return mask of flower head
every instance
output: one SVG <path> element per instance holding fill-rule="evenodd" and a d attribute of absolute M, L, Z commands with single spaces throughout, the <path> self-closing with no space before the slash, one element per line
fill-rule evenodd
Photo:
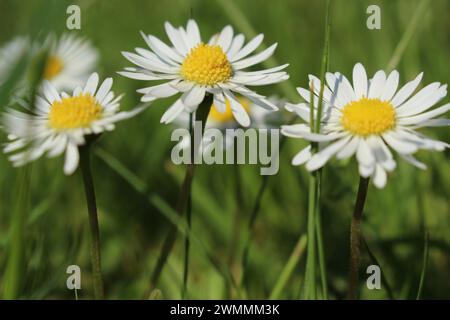
<path fill-rule="evenodd" d="M 431 108 L 447 95 L 447 86 L 436 82 L 428 85 L 413 95 L 422 78 L 422 73 L 398 90 L 399 80 L 399 72 L 393 71 L 387 76 L 384 71 L 377 71 L 373 78 L 368 80 L 364 67 L 358 63 L 353 70 L 353 85 L 340 73 L 327 73 L 324 91 L 324 109 L 321 119 L 321 133 L 312 133 L 310 126 L 310 91 L 299 87 L 298 92 L 309 103 L 289 104 L 285 107 L 300 116 L 307 124 L 286 125 L 282 127 L 282 133 L 287 136 L 303 138 L 320 144 L 320 151 L 313 155 L 309 146 L 298 153 L 293 160 L 294 165 L 306 164 L 306 168 L 311 171 L 321 168 L 334 154 L 339 159 L 348 158 L 355 154 L 359 165 L 359 174 L 364 177 L 372 177 L 375 185 L 380 188 L 385 186 L 387 179 L 387 172 L 395 170 L 396 164 L 391 149 L 407 161 L 420 168 L 426 166 L 411 155 L 421 149 L 441 151 L 450 146 L 446 143 L 432 139 L 414 130 L 422 127 L 449 126 L 450 119 L 436 118 L 450 110 L 450 103 L 431 110 Z M 315 114 L 317 114 L 318 97 L 321 84 L 317 77 L 310 75 L 309 79 L 313 83 Z"/>
<path fill-rule="evenodd" d="M 58 90 L 73 90 L 74 88 L 83 84 L 95 68 L 98 58 L 98 53 L 88 40 L 64 33 L 58 40 L 53 36 L 48 37 L 43 46 L 49 49 L 48 58 L 45 66 L 43 75 L 44 79 L 50 82 Z"/>
<path fill-rule="evenodd" d="M 258 64 L 271 56 L 276 48 L 276 43 L 260 53 L 250 56 L 262 42 L 263 38 L 261 33 L 244 46 L 244 35 L 240 34 L 235 36 L 231 26 L 226 26 L 219 34 L 214 36 L 206 43 L 202 41 L 198 27 L 194 20 L 189 20 L 186 29 L 182 27 L 175 28 L 169 23 L 165 22 L 165 28 L 172 46 L 167 45 L 154 36 L 141 34 L 151 50 L 137 48 L 135 53 L 123 52 L 123 56 L 138 67 L 128 68 L 119 73 L 124 76 L 139 80 L 164 80 L 168 82 L 137 90 L 143 94 L 141 101 L 152 101 L 159 98 L 163 98 L 182 93 L 181 97 L 164 113 L 161 122 L 168 123 L 174 120 L 184 111 L 191 112 L 195 110 L 203 100 L 206 94 L 214 95 L 214 104 L 219 114 L 227 111 L 226 105 L 228 100 L 232 116 L 244 127 L 250 126 L 250 118 L 244 106 L 235 95 L 235 93 L 244 97 L 260 107 L 272 111 L 277 110 L 276 106 L 263 96 L 247 88 L 247 86 L 257 86 L 277 83 L 288 79 L 288 75 L 283 70 L 287 64 L 273 68 L 257 71 L 242 71 L 246 68 Z"/>
<path fill-rule="evenodd" d="M 107 77 L 99 87 L 99 76 L 94 72 L 88 79 L 84 88 L 77 87 L 70 96 L 62 91 L 61 95 L 49 81 L 44 82 L 40 93 L 36 98 L 35 106 L 26 105 L 27 113 L 13 109 L 9 109 L 4 113 L 2 121 L 4 129 L 8 134 L 9 143 L 4 147 L 4 153 L 12 153 L 9 158 L 15 166 L 21 166 L 28 162 L 35 160 L 45 154 L 49 157 L 55 157 L 65 152 L 64 173 L 69 174 L 74 172 L 78 165 L 79 158 L 78 147 L 86 143 L 86 136 L 97 135 L 105 131 L 113 131 L 115 122 L 132 117 L 143 109 L 139 108 L 129 112 L 119 112 L 119 101 L 121 96 L 116 97 L 111 90 L 113 80 Z"/>

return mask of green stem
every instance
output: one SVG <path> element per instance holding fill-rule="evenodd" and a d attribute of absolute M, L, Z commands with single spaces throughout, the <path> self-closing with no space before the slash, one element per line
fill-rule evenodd
<path fill-rule="evenodd" d="M 213 99 L 212 95 L 207 94 L 195 112 L 195 115 L 191 114 L 190 117 L 189 129 L 190 133 L 190 142 L 191 160 L 189 165 L 188 163 L 185 179 L 186 183 L 183 185 L 182 194 L 187 194 L 186 207 L 186 219 L 188 230 L 191 231 L 192 213 L 192 181 L 193 183 L 195 165 L 194 160 L 195 155 L 198 151 L 195 146 L 194 127 L 193 118 L 196 121 L 200 121 L 202 125 L 202 137 L 206 125 L 206 121 L 212 105 Z M 184 267 L 183 272 L 183 283 L 181 295 L 182 299 L 186 298 L 189 270 L 189 260 L 190 238 L 190 232 L 188 232 L 185 237 Z M 181 202 L 180 212 L 182 212 L 185 206 Z M 200 140 L 199 148 L 201 149 L 202 140 Z"/>
<path fill-rule="evenodd" d="M 319 199 L 320 201 L 321 181 L 321 175 L 322 173 L 320 169 L 318 173 L 317 189 L 316 200 L 317 198 L 316 211 L 317 209 L 316 216 L 316 235 L 318 254 L 319 267 L 320 273 L 322 292 L 322 298 L 326 300 L 328 299 L 327 272 L 326 267 L 324 244 L 323 246 L 322 220 L 320 208 L 320 204 Z"/>
<path fill-rule="evenodd" d="M 348 298 L 353 300 L 357 299 L 360 257 L 360 246 L 362 237 L 361 228 L 361 221 L 364 207 L 367 195 L 368 186 L 369 182 L 369 178 L 360 177 L 358 190 L 357 197 L 355 205 L 351 223 L 350 238 L 350 264 L 349 285 L 349 289 Z"/>
<path fill-rule="evenodd" d="M 304 297 L 306 299 L 317 299 L 316 276 L 316 268 L 315 264 L 316 260 L 316 251 L 315 230 L 316 226 L 315 219 L 316 210 L 315 206 L 316 202 L 316 195 L 317 191 L 316 184 L 317 172 L 315 172 L 310 174 L 309 181 L 308 200 L 307 235 L 307 250 L 306 267 L 305 274 Z"/>
<path fill-rule="evenodd" d="M 279 299 L 281 293 L 288 281 L 303 254 L 306 247 L 307 241 L 307 237 L 303 233 L 299 238 L 293 250 L 289 259 L 285 265 L 270 295 L 269 299 L 274 300 Z"/>
<path fill-rule="evenodd" d="M 87 144 L 79 148 L 80 156 L 80 165 L 85 191 L 86 199 L 88 210 L 91 239 L 91 261 L 93 274 L 94 294 L 95 299 L 104 299 L 104 290 L 102 276 L 101 265 L 100 242 L 99 228 L 97 210 L 95 193 L 90 162 L 90 142 L 87 142 Z"/>

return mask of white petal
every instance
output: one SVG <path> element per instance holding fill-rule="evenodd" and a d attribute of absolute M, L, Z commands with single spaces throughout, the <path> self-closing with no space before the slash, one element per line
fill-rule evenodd
<path fill-rule="evenodd" d="M 352 156 L 356 151 L 358 147 L 360 142 L 360 138 L 358 137 L 353 137 L 349 143 L 347 145 L 343 146 L 341 150 L 336 154 L 336 158 L 339 159 L 346 159 Z"/>
<path fill-rule="evenodd" d="M 393 132 L 390 132 L 383 134 L 383 138 L 389 146 L 401 154 L 410 154 L 416 152 L 418 149 L 416 145 L 412 143 L 399 139 Z"/>
<path fill-rule="evenodd" d="M 194 20 L 190 19 L 188 22 L 187 27 L 187 33 L 188 35 L 191 39 L 194 44 L 195 45 L 201 42 L 201 38 L 199 29 L 197 24 Z"/>
<path fill-rule="evenodd" d="M 190 109 L 191 110 L 195 110 L 198 106 L 203 100 L 205 96 L 206 91 L 204 87 L 196 86 L 194 86 L 191 90 L 186 92 L 181 96 L 181 100 L 184 106 Z"/>
<path fill-rule="evenodd" d="M 271 56 L 275 50 L 277 46 L 277 42 L 271 46 L 263 51 L 255 55 L 237 62 L 233 63 L 233 69 L 236 70 L 240 70 L 259 63 L 265 60 Z"/>
<path fill-rule="evenodd" d="M 222 113 L 226 111 L 226 101 L 224 96 L 222 92 L 217 92 L 219 93 L 214 94 L 214 105 L 216 108 L 218 112 Z"/>
<path fill-rule="evenodd" d="M 306 139 L 310 141 L 317 142 L 326 142 L 338 139 L 348 134 L 346 132 L 338 133 L 322 134 L 318 134 L 310 132 L 310 128 L 303 124 L 297 124 L 293 125 L 285 125 L 281 127 L 281 133 L 286 136 Z"/>
<path fill-rule="evenodd" d="M 233 60 L 235 56 L 242 47 L 244 43 L 245 39 L 244 35 L 242 34 L 240 34 L 235 37 L 234 38 L 232 42 L 228 51 L 227 53 L 226 51 L 227 56 L 230 61 L 234 61 Z"/>
<path fill-rule="evenodd" d="M 171 85 L 171 82 L 167 82 L 169 83 L 165 83 L 146 88 L 140 89 L 137 92 L 142 93 L 149 97 L 164 98 L 169 97 L 178 93 L 179 92 L 175 87 Z"/>
<path fill-rule="evenodd" d="M 402 118 L 399 119 L 398 123 L 402 125 L 408 125 L 422 123 L 420 122 L 426 121 L 433 118 L 445 113 L 450 110 L 450 103 L 448 103 L 444 105 L 431 111 L 426 112 L 415 116 Z"/>
<path fill-rule="evenodd" d="M 183 57 L 168 46 L 163 42 L 157 38 L 151 35 L 148 35 L 148 36 L 144 38 L 149 46 L 159 57 L 165 61 L 170 62 L 172 62 L 171 61 L 167 59 L 170 59 L 179 63 L 183 63 Z"/>
<path fill-rule="evenodd" d="M 342 74 L 338 72 L 335 75 L 337 80 L 340 84 L 339 85 L 339 93 L 343 95 L 347 98 L 347 101 L 351 101 L 356 100 L 356 96 L 352 87 L 348 79 Z"/>
<path fill-rule="evenodd" d="M 93 73 L 89 78 L 86 83 L 86 86 L 84 87 L 83 94 L 89 93 L 92 96 L 94 96 L 98 85 L 99 79 L 99 77 L 97 73 Z"/>
<path fill-rule="evenodd" d="M 171 122 L 176 118 L 183 112 L 184 108 L 184 106 L 180 99 L 178 99 L 172 106 L 168 108 L 168 109 L 163 115 L 161 119 L 161 123 L 163 123 L 167 124 Z"/>
<path fill-rule="evenodd" d="M 217 44 L 217 45 L 221 46 L 224 52 L 227 52 L 229 49 L 233 39 L 233 30 L 231 26 L 228 26 L 224 27 L 220 34 Z"/>
<path fill-rule="evenodd" d="M 231 110 L 233 114 L 234 117 L 239 124 L 244 127 L 248 127 L 250 124 L 250 118 L 245 109 L 237 99 L 229 90 L 225 90 L 224 93 L 226 97 L 226 98 L 230 103 Z"/>
<path fill-rule="evenodd" d="M 312 155 L 311 150 L 311 145 L 308 145 L 307 147 L 303 149 L 298 153 L 296 154 L 292 160 L 292 165 L 301 165 L 305 163 L 310 160 Z"/>
<path fill-rule="evenodd" d="M 380 100 L 385 101 L 390 101 L 394 95 L 398 87 L 399 81 L 399 74 L 397 70 L 395 70 L 391 72 L 386 81 L 385 86 L 381 95 Z"/>
<path fill-rule="evenodd" d="M 322 167 L 331 157 L 343 147 L 347 144 L 351 137 L 347 136 L 341 139 L 340 139 L 321 150 L 317 153 L 313 155 L 306 165 L 306 169 L 309 171 L 313 171 L 318 169 Z"/>
<path fill-rule="evenodd" d="M 361 63 L 358 63 L 354 66 L 353 71 L 353 86 L 356 98 L 359 99 L 363 97 L 367 97 L 368 93 L 368 87 L 367 74 L 364 67 Z"/>
<path fill-rule="evenodd" d="M 425 170 L 426 170 L 427 166 L 423 163 L 418 160 L 414 157 L 412 155 L 400 154 L 400 155 L 404 160 L 420 169 Z"/>
<path fill-rule="evenodd" d="M 374 185 L 378 188 L 384 188 L 385 184 L 386 186 L 387 179 L 387 175 L 384 169 L 379 165 L 377 165 L 375 169 L 374 175 L 373 178 Z"/>
<path fill-rule="evenodd" d="M 67 176 L 71 174 L 75 171 L 78 166 L 79 160 L 79 154 L 77 145 L 73 143 L 68 143 L 67 146 L 65 156 L 64 168 L 64 172 Z"/>
<path fill-rule="evenodd" d="M 112 78 L 108 78 L 106 79 L 105 79 L 98 90 L 96 94 L 96 98 L 99 103 L 102 103 L 103 100 L 106 96 L 110 90 L 112 86 L 113 82 Z"/>
<path fill-rule="evenodd" d="M 358 146 L 356 154 L 356 157 L 359 163 L 365 166 L 371 166 L 375 163 L 375 159 L 374 156 L 365 139 L 361 139 L 361 140 Z"/>
<path fill-rule="evenodd" d="M 373 78 L 370 83 L 368 97 L 371 98 L 379 98 L 381 95 L 385 86 L 386 80 L 386 76 L 384 71 L 380 70 L 375 73 L 375 74 Z"/>
<path fill-rule="evenodd" d="M 188 49 L 184 43 L 178 30 L 175 29 L 169 22 L 165 22 L 165 29 L 168 36 L 175 48 L 179 53 L 180 54 L 184 56 L 188 54 Z"/>
<path fill-rule="evenodd" d="M 395 95 L 391 102 L 396 107 L 403 103 L 415 90 L 419 84 L 422 78 L 423 74 L 424 73 L 420 73 L 414 80 L 409 82 L 402 87 Z"/>
<path fill-rule="evenodd" d="M 251 53 L 262 43 L 264 36 L 263 34 L 260 34 L 255 37 L 242 48 L 230 61 L 233 62 L 237 61 L 244 58 L 245 57 Z"/>
<path fill-rule="evenodd" d="M 397 108 L 397 113 L 399 117 L 404 117 L 408 116 L 415 115 L 422 112 L 427 110 L 437 103 L 447 95 L 447 85 L 440 86 L 440 83 L 432 83 L 421 90 L 404 104 Z"/>

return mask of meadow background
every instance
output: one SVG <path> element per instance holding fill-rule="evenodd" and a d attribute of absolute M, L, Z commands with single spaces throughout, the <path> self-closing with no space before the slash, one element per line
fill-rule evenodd
<path fill-rule="evenodd" d="M 121 77 L 115 73 L 129 64 L 119 52 L 145 46 L 140 29 L 168 41 L 162 24 L 168 20 L 174 25 L 185 25 L 190 15 L 198 21 L 204 39 L 230 24 L 240 32 L 249 32 L 249 27 L 265 35 L 265 44 L 279 43 L 274 56 L 279 63 L 288 63 L 289 85 L 263 87 L 260 91 L 268 95 L 275 94 L 292 102 L 301 101 L 292 88 L 307 85 L 307 73 L 319 74 L 323 44 L 325 1 L 287 0 L 207 0 L 98 0 L 72 1 L 0 0 L 0 45 L 18 35 L 38 36 L 49 32 L 64 33 L 67 5 L 75 3 L 81 7 L 82 30 L 72 32 L 89 38 L 100 51 L 100 77 L 114 76 L 114 92 L 125 93 L 121 108 L 130 109 L 140 101 L 136 90 L 146 83 Z M 104 279 L 107 299 L 140 299 L 149 297 L 150 278 L 171 223 L 162 211 L 175 207 L 185 167 L 174 165 L 170 159 L 172 126 L 158 123 L 162 114 L 173 100 L 164 99 L 154 103 L 145 113 L 118 125 L 114 132 L 103 135 L 96 145 L 93 167 L 99 211 Z M 29 171 L 13 169 L 4 155 L 0 155 L 0 298 L 4 298 L 5 284 L 15 272 L 19 281 L 17 299 L 74 299 L 74 293 L 66 289 L 67 265 L 78 264 L 82 271 L 82 290 L 77 293 L 80 299 L 92 298 L 89 251 L 88 216 L 79 172 L 66 178 L 62 171 L 62 158 L 34 162 Z M 428 267 L 424 284 L 423 298 L 450 298 L 450 154 L 448 150 L 441 153 L 420 152 L 418 157 L 429 166 L 424 172 L 401 161 L 383 191 L 370 186 L 363 224 L 364 235 L 397 299 L 416 298 L 422 267 L 425 230 L 430 234 Z M 211 259 L 236 278 L 241 274 L 240 261 L 253 205 L 262 180 L 258 166 L 202 165 L 197 168 L 193 192 L 193 232 L 197 240 L 191 246 L 188 298 L 218 299 L 239 297 L 227 277 L 218 271 Z M 292 156 L 306 144 L 296 139 L 288 139 L 281 153 L 279 174 L 270 177 L 254 227 L 248 262 L 247 280 L 244 287 L 245 297 L 260 299 L 269 297 L 300 236 L 306 232 L 307 184 L 308 176 L 304 168 L 290 166 Z M 400 40 L 410 24 L 421 0 L 333 0 L 331 14 L 330 70 L 350 75 L 354 64 L 362 61 L 371 77 L 377 69 L 386 69 Z M 324 169 L 321 207 L 330 298 L 342 299 L 347 291 L 350 222 L 358 180 L 356 165 L 353 160 L 348 163 L 334 161 Z M 430 0 L 421 14 L 398 64 L 402 85 L 425 70 L 423 85 L 432 82 L 450 83 L 450 0 Z M 173 251 L 151 296 L 172 299 L 181 298 L 184 238 L 179 232 Z M 294 253 L 295 266 L 286 283 L 279 292 L 278 298 L 297 299 L 301 293 L 305 261 L 304 252 Z M 380 5 L 382 12 L 382 30 L 368 30 L 366 8 L 371 4 Z M 387 290 L 367 290 L 361 281 L 361 299 L 388 299 Z M 449 142 L 448 128 L 433 128 L 431 136 Z M 15 254 L 22 257 L 12 271 L 7 271 L 9 258 Z M 363 249 L 362 275 L 372 260 Z M 24 233 L 18 236 L 14 226 L 18 220 L 24 223 Z M 21 184 L 23 172 L 31 172 L 28 185 Z M 6 142 L 6 136 L 2 132 L 0 142 Z"/>

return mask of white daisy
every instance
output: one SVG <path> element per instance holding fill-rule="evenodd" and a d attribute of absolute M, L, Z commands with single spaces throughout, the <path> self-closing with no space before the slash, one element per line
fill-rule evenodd
<path fill-rule="evenodd" d="M 422 78 L 422 73 L 398 90 L 399 74 L 396 70 L 387 75 L 382 71 L 376 72 L 373 78 L 368 80 L 364 67 L 358 63 L 353 70 L 353 85 L 340 73 L 327 73 L 324 91 L 324 110 L 321 120 L 321 134 L 312 133 L 309 125 L 310 115 L 309 107 L 310 91 L 302 88 L 297 89 L 300 94 L 308 103 L 301 103 L 297 105 L 287 104 L 287 109 L 298 114 L 307 124 L 298 124 L 282 127 L 282 133 L 287 136 L 301 138 L 320 143 L 320 151 L 312 156 L 310 145 L 298 153 L 293 160 L 294 165 L 306 164 L 308 171 L 319 169 L 334 155 L 339 159 L 345 159 L 356 153 L 356 158 L 359 164 L 359 174 L 363 177 L 372 177 L 375 186 L 381 188 L 385 186 L 387 178 L 386 171 L 392 171 L 397 165 L 390 150 L 396 151 L 405 160 L 418 167 L 424 169 L 425 165 L 411 155 L 421 149 L 443 151 L 449 144 L 432 139 L 414 131 L 418 128 L 426 127 L 449 126 L 450 119 L 436 118 L 450 110 L 450 103 L 429 111 L 433 106 L 446 96 L 448 87 L 437 82 L 431 83 L 413 95 Z M 317 77 L 310 75 L 315 94 L 314 98 L 316 107 L 321 83 Z"/>
<path fill-rule="evenodd" d="M 206 94 L 214 95 L 214 104 L 220 112 L 226 112 L 226 100 L 230 101 L 232 114 L 241 125 L 246 127 L 250 125 L 250 119 L 245 109 L 233 93 L 244 96 L 259 106 L 269 110 L 277 110 L 276 106 L 264 97 L 247 88 L 247 86 L 256 86 L 277 83 L 288 79 L 287 73 L 282 71 L 288 64 L 273 68 L 259 71 L 242 71 L 246 68 L 258 64 L 271 56 L 276 48 L 277 43 L 257 54 L 248 57 L 261 43 L 263 39 L 263 34 L 258 35 L 244 46 L 244 37 L 241 33 L 235 36 L 231 26 L 226 26 L 219 34 L 212 37 L 209 42 L 203 44 L 197 24 L 194 20 L 189 20 L 186 29 L 182 27 L 176 28 L 166 21 L 165 28 L 173 47 L 167 45 L 154 36 L 141 34 L 151 50 L 136 48 L 136 53 L 122 52 L 125 57 L 139 68 L 127 68 L 119 74 L 133 79 L 142 80 L 166 80 L 168 82 L 137 90 L 143 94 L 142 101 L 152 101 L 156 99 L 172 96 L 181 92 L 181 96 L 163 115 L 161 122 L 169 123 L 179 116 L 183 111 L 193 112 L 203 100 Z"/>
<path fill-rule="evenodd" d="M 19 61 L 27 52 L 30 46 L 29 39 L 25 37 L 16 37 L 4 45 L 0 50 L 0 86 L 6 81 L 10 74 L 14 69 Z"/>
<path fill-rule="evenodd" d="M 43 74 L 44 79 L 50 81 L 57 90 L 72 90 L 76 87 L 82 85 L 93 71 L 97 63 L 98 57 L 98 51 L 91 45 L 90 41 L 75 36 L 71 34 L 64 34 L 57 41 L 54 36 L 48 37 L 43 46 L 49 49 L 48 59 Z"/>
<path fill-rule="evenodd" d="M 129 118 L 141 111 L 143 107 L 135 109 L 129 112 L 119 112 L 119 101 L 121 96 L 116 97 L 111 90 L 113 80 L 107 77 L 98 88 L 99 80 L 98 74 L 94 73 L 88 79 L 84 88 L 76 87 L 71 96 L 62 91 L 61 95 L 49 81 L 44 82 L 41 94 L 36 97 L 36 103 L 34 107 L 26 106 L 28 114 L 14 109 L 7 109 L 3 116 L 3 128 L 8 134 L 9 143 L 4 148 L 4 153 L 13 153 L 9 158 L 15 166 L 21 166 L 28 162 L 35 160 L 45 154 L 49 157 L 55 157 L 65 152 L 65 159 L 64 170 L 65 174 L 72 174 L 77 167 L 79 159 L 78 146 L 85 144 L 85 136 L 94 135 L 113 130 L 115 122 Z"/>

